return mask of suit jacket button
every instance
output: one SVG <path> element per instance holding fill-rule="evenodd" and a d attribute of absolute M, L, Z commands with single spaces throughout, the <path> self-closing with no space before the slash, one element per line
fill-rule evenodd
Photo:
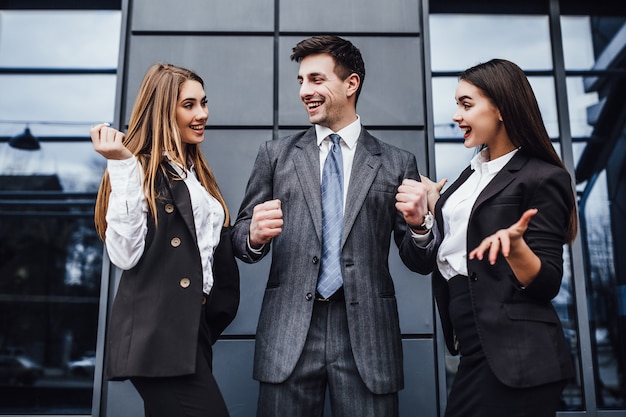
<path fill-rule="evenodd" d="M 180 246 L 181 242 L 181 239 L 177 237 L 173 237 L 170 242 L 172 247 L 176 247 Z"/>
<path fill-rule="evenodd" d="M 312 260 L 313 264 L 317 264 L 319 262 L 319 258 L 316 256 L 314 256 Z"/>
<path fill-rule="evenodd" d="M 313 294 L 311 293 L 307 293 L 305 297 L 307 301 L 311 301 L 313 298 Z"/>
<path fill-rule="evenodd" d="M 170 203 L 169 203 L 165 205 L 165 212 L 169 214 L 173 212 L 174 212 L 174 205 Z"/>
<path fill-rule="evenodd" d="M 188 278 L 182 278 L 179 283 L 182 288 L 188 288 L 190 285 L 190 279 Z"/>
<path fill-rule="evenodd" d="M 473 281 L 477 281 L 478 278 L 476 273 L 474 272 L 473 271 L 470 275 L 470 279 Z"/>

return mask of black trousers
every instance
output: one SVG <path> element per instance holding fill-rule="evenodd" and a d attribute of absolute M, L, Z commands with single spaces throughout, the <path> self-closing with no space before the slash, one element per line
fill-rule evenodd
<path fill-rule="evenodd" d="M 208 325 L 204 319 L 204 305 L 203 307 L 197 354 L 196 373 L 189 375 L 170 377 L 135 377 L 130 380 L 144 401 L 145 417 L 229 417 L 229 413 L 221 393 L 212 373 L 212 352 Z"/>
<path fill-rule="evenodd" d="M 450 315 L 460 346 L 460 360 L 459 367 L 449 394 L 445 417 L 554 417 L 559 406 L 561 395 L 567 381 L 559 381 L 543 385 L 525 388 L 512 388 L 501 383 L 492 371 L 485 357 L 479 337 L 474 317 L 470 295 L 468 277 L 458 275 L 449 280 L 450 300 Z"/>

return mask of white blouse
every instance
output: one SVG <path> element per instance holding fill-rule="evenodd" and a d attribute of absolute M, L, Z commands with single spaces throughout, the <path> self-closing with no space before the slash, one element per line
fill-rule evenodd
<path fill-rule="evenodd" d="M 468 275 L 467 264 L 468 247 L 466 248 L 468 223 L 471 211 L 479 195 L 500 170 L 508 163 L 518 150 L 518 148 L 494 160 L 489 160 L 489 149 L 484 149 L 472 159 L 470 165 L 474 172 L 469 177 L 455 192 L 450 195 L 442 208 L 442 213 L 444 228 L 443 233 L 444 237 L 437 254 L 437 264 L 440 272 L 444 278 L 448 280 L 457 275 Z"/>
<path fill-rule="evenodd" d="M 107 164 L 111 185 L 111 191 L 106 219 L 107 225 L 105 241 L 108 255 L 112 263 L 121 269 L 128 270 L 136 265 L 144 252 L 147 231 L 148 205 L 142 189 L 143 171 L 135 156 L 124 160 L 108 160 Z M 219 241 L 225 214 L 221 204 L 208 192 L 197 179 L 194 168 L 186 169 L 171 163 L 188 188 L 191 199 L 197 239 L 203 270 L 203 291 L 208 294 L 213 286 L 212 264 L 214 251 Z"/>

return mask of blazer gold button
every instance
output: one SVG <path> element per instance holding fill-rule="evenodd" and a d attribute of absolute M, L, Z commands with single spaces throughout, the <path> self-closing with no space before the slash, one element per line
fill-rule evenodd
<path fill-rule="evenodd" d="M 170 213 L 174 212 L 174 205 L 170 203 L 169 203 L 165 205 L 165 211 L 166 213 Z"/>
<path fill-rule="evenodd" d="M 171 243 L 170 241 L 172 247 L 178 247 L 181 243 L 181 242 L 180 238 L 176 237 L 175 237 L 171 239 Z"/>
<path fill-rule="evenodd" d="M 182 278 L 179 283 L 182 288 L 188 288 L 190 285 L 190 279 L 188 278 Z"/>

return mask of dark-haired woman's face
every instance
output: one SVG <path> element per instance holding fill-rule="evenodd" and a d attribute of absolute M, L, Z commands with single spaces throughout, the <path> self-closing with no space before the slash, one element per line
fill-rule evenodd
<path fill-rule="evenodd" d="M 485 96 L 482 90 L 462 79 L 457 86 L 455 97 L 456 97 L 457 109 L 452 118 L 464 132 L 464 145 L 469 148 L 486 145 L 491 148 L 503 143 L 503 141 L 509 142 L 501 117 L 500 112 L 493 104 L 489 98 Z"/>
<path fill-rule="evenodd" d="M 188 80 L 183 83 L 180 90 L 176 108 L 176 119 L 183 143 L 192 144 L 200 144 L 204 139 L 204 133 L 205 127 L 208 117 L 207 99 L 202 85 L 198 81 Z"/>

